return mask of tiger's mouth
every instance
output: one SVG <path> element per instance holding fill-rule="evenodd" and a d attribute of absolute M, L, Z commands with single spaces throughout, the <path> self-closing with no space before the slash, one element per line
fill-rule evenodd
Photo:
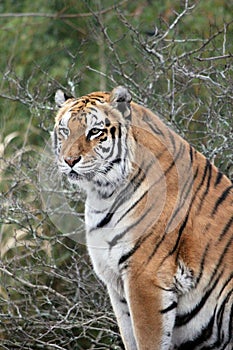
<path fill-rule="evenodd" d="M 69 180 L 77 182 L 84 181 L 91 181 L 93 179 L 94 175 L 94 173 L 93 172 L 89 172 L 84 174 L 77 173 L 76 171 L 72 170 L 68 173 L 68 176 Z"/>

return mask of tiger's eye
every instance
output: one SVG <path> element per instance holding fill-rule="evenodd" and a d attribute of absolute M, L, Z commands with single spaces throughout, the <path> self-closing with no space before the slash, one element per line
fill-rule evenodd
<path fill-rule="evenodd" d="M 63 137 L 68 137 L 69 135 L 69 129 L 65 127 L 60 127 L 58 130 L 60 135 Z"/>
<path fill-rule="evenodd" d="M 92 139 L 90 138 L 93 137 L 97 137 L 102 134 L 103 130 L 98 128 L 93 128 L 88 132 L 87 139 L 88 140 Z"/>
<path fill-rule="evenodd" d="M 101 130 L 97 128 L 93 128 L 90 130 L 91 134 L 96 134 Z"/>

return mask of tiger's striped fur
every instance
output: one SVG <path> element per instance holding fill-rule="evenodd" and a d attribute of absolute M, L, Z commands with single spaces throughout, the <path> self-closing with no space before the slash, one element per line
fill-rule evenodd
<path fill-rule="evenodd" d="M 170 129 L 155 115 L 149 110 L 131 101 L 130 93 L 123 87 L 117 87 L 111 93 L 95 92 L 77 99 L 71 98 L 65 101 L 64 95 L 60 90 L 57 94 L 57 100 L 61 107 L 57 115 L 54 130 L 54 146 L 60 170 L 73 182 L 85 189 L 87 195 L 85 207 L 86 236 L 87 244 L 94 268 L 97 274 L 106 284 L 114 311 L 116 315 L 124 345 L 127 350 L 191 350 L 206 349 L 233 350 L 233 209 L 232 184 L 228 178 L 183 139 Z"/>

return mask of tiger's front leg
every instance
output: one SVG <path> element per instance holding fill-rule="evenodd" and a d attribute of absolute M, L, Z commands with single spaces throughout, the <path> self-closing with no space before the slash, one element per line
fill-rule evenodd
<path fill-rule="evenodd" d="M 114 312 L 116 316 L 121 335 L 126 350 L 137 350 L 137 347 L 135 339 L 131 321 L 129 310 L 126 299 L 121 297 L 111 286 L 108 286 L 108 291 Z"/>
<path fill-rule="evenodd" d="M 172 337 L 176 314 L 177 302 L 177 294 L 171 289 L 161 287 L 160 283 L 153 281 L 145 275 L 141 275 L 134 278 L 129 279 L 125 286 L 126 298 L 128 301 L 132 325 L 137 346 L 129 349 L 136 350 L 167 350 L 172 349 Z"/>

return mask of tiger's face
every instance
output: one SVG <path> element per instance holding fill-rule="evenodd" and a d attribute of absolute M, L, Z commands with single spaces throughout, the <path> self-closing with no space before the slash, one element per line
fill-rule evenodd
<path fill-rule="evenodd" d="M 128 175 L 131 167 L 130 154 L 127 143 L 130 136 L 129 136 L 127 115 L 130 115 L 129 101 L 126 101 L 126 97 L 122 98 L 122 89 L 116 93 L 112 94 L 102 93 L 93 93 L 78 99 L 71 98 L 66 101 L 61 91 L 57 92 L 61 107 L 57 115 L 53 136 L 53 142 L 59 168 L 62 173 L 66 174 L 70 181 L 77 184 L 87 190 L 91 190 L 93 185 L 98 188 L 100 192 L 107 194 L 114 190 Z"/>

